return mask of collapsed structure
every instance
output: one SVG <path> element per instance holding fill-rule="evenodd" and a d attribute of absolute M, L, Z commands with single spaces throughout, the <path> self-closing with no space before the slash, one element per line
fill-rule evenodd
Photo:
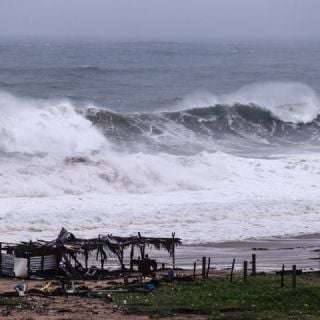
<path fill-rule="evenodd" d="M 140 257 L 145 257 L 146 248 L 152 248 L 158 250 L 166 250 L 172 258 L 172 266 L 175 267 L 175 248 L 181 244 L 181 240 L 172 233 L 172 238 L 143 237 L 139 232 L 137 236 L 124 237 L 109 235 L 100 235 L 96 238 L 86 239 L 77 238 L 63 227 L 56 240 L 50 241 L 37 240 L 39 241 L 22 242 L 18 244 L 0 243 L 0 274 L 14 277 L 29 278 L 33 276 L 59 276 L 71 279 L 96 278 L 101 278 L 110 275 L 111 271 L 105 270 L 109 257 L 116 257 L 119 263 L 119 269 L 113 272 L 122 272 L 125 270 L 133 271 L 134 267 L 141 268 L 142 259 L 135 259 L 135 252 L 137 249 Z M 100 268 L 93 266 L 89 266 L 89 257 L 94 254 L 95 260 L 100 262 Z M 130 251 L 129 258 L 130 264 L 127 268 L 124 264 L 125 250 Z M 155 271 L 158 268 L 156 260 L 151 260 L 151 265 Z"/>

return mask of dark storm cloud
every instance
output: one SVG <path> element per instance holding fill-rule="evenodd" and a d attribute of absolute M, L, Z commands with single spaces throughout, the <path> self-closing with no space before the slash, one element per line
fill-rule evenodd
<path fill-rule="evenodd" d="M 93 37 L 110 39 L 210 39 L 227 37 L 268 38 L 278 37 L 301 38 L 320 38 L 320 25 L 319 20 L 320 0 L 22 0 L 0 0 L 0 36 L 30 36 L 39 37 L 43 36 L 88 38 Z"/>

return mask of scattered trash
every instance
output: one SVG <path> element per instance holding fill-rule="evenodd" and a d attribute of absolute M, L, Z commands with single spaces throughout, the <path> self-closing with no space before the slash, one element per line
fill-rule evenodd
<path fill-rule="evenodd" d="M 52 284 L 52 282 L 50 281 L 48 282 L 45 283 L 45 284 L 40 290 L 45 293 L 49 293 L 53 291 Z"/>
<path fill-rule="evenodd" d="M 168 272 L 167 276 L 169 281 L 172 281 L 174 278 L 174 274 L 173 270 L 172 270 L 168 271 Z"/>
<path fill-rule="evenodd" d="M 15 291 L 17 292 L 19 296 L 24 296 L 25 294 L 26 289 L 24 280 L 22 280 L 22 281 L 18 283 L 15 287 Z"/>
<path fill-rule="evenodd" d="M 146 290 L 151 291 L 155 290 L 156 288 L 154 284 L 152 283 L 148 283 L 150 284 L 147 284 L 146 288 L 145 286 Z"/>

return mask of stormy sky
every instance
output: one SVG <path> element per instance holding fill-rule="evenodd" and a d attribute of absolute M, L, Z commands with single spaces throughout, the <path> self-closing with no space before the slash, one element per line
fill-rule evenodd
<path fill-rule="evenodd" d="M 18 37 L 22 36 L 41 37 L 92 38 L 135 40 L 142 40 L 179 39 L 184 40 L 193 39 L 206 40 L 224 38 L 301 38 L 320 39 L 320 0 L 22 0 L 0 0 L 0 37 Z"/>

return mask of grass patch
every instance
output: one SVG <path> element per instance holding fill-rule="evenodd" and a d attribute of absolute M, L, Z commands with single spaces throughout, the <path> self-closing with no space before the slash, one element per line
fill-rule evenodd
<path fill-rule="evenodd" d="M 0 306 L 6 306 L 13 307 L 23 305 L 25 306 L 29 304 L 28 301 L 25 300 L 20 298 L 10 298 L 4 297 L 6 298 L 0 297 Z"/>
<path fill-rule="evenodd" d="M 173 282 L 171 283 L 163 283 L 152 293 L 139 292 L 125 293 L 117 293 L 113 295 L 114 300 L 122 307 L 124 307 L 129 313 L 140 314 L 159 315 L 188 314 L 201 314 L 208 315 L 210 319 L 320 319 L 320 278 L 305 276 L 298 277 L 297 289 L 292 289 L 289 283 L 284 288 L 280 288 L 280 281 L 279 277 L 270 275 L 251 277 L 246 284 L 241 279 L 237 279 L 232 284 L 228 280 L 220 278 L 201 280 L 190 283 Z"/>

